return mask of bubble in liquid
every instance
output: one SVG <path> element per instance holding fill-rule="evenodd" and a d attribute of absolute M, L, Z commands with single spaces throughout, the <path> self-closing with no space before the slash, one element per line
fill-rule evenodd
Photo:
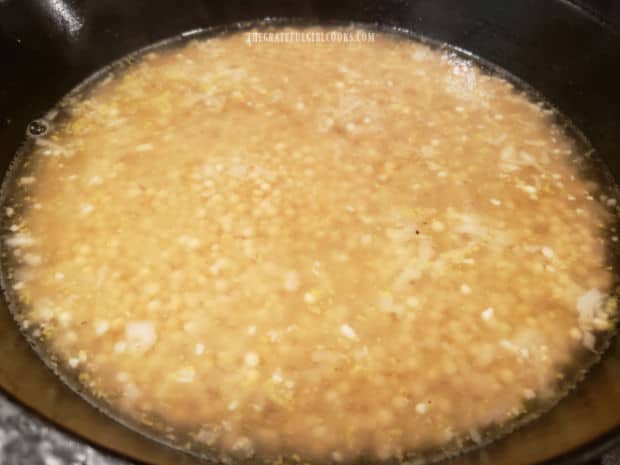
<path fill-rule="evenodd" d="M 49 128 L 49 124 L 44 120 L 38 119 L 29 123 L 27 130 L 27 134 L 30 136 L 39 137 L 44 135 L 48 132 Z"/>

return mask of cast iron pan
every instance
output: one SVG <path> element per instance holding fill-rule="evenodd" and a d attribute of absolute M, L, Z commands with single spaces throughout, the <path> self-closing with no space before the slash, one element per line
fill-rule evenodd
<path fill-rule="evenodd" d="M 353 21 L 402 28 L 462 48 L 502 67 L 538 90 L 547 100 L 582 130 L 615 176 L 620 180 L 620 33 L 614 23 L 614 15 L 620 18 L 620 2 L 601 0 L 580 4 L 566 0 L 423 0 L 351 1 L 305 0 L 293 2 L 269 0 L 219 2 L 203 0 L 0 0 L 0 170 L 4 173 L 24 137 L 28 123 L 44 114 L 65 94 L 93 72 L 128 53 L 152 43 L 194 29 L 269 18 L 294 18 L 310 22 Z M 615 339 L 602 361 L 569 396 L 543 417 L 490 446 L 443 463 L 468 465 L 586 464 L 620 441 L 620 341 Z M 198 464 L 196 459 L 153 442 L 102 415 L 62 384 L 38 359 L 22 337 L 6 309 L 6 303 L 0 299 L 0 386 L 6 393 L 60 427 L 109 450 L 144 463 L 162 465 Z"/>

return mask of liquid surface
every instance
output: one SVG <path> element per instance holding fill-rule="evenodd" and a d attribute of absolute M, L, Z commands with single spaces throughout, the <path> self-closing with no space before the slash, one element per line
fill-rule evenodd
<path fill-rule="evenodd" d="M 468 437 L 479 442 L 485 429 L 510 423 L 526 413 L 528 403 L 549 401 L 579 354 L 594 350 L 596 333 L 610 329 L 614 300 L 606 300 L 613 278 L 606 264 L 604 228 L 615 210 L 615 198 L 600 198 L 596 186 L 578 173 L 581 156 L 550 114 L 500 78 L 487 75 L 469 63 L 424 45 L 379 34 L 372 43 L 247 43 L 244 33 L 153 52 L 64 103 L 64 113 L 45 136 L 37 138 L 5 210 L 5 246 L 15 261 L 7 282 L 19 301 L 19 321 L 47 346 L 64 371 L 74 372 L 88 392 L 138 421 L 162 423 L 189 434 L 194 440 L 238 459 L 287 453 L 317 460 L 344 461 L 364 455 L 382 459 Z"/>

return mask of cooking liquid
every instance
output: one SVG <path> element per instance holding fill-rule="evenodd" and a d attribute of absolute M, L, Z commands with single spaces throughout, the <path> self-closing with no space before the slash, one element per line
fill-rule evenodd
<path fill-rule="evenodd" d="M 4 247 L 12 264 L 3 270 L 19 323 L 50 353 L 61 371 L 76 376 L 89 395 L 135 421 L 169 427 L 168 434 L 184 431 L 194 441 L 231 458 L 274 457 L 283 452 L 311 460 L 342 462 L 365 456 L 382 459 L 445 446 L 465 437 L 482 443 L 485 431 L 518 421 L 534 403 L 551 402 L 575 360 L 595 350 L 596 336 L 611 330 L 616 300 L 608 299 L 613 273 L 607 266 L 606 247 L 616 202 L 580 173 L 584 157 L 551 114 L 502 78 L 485 73 L 452 53 L 380 33 L 373 42 L 249 43 L 243 33 L 153 51 L 67 99 L 48 133 L 35 139 L 11 182 L 4 208 Z"/>

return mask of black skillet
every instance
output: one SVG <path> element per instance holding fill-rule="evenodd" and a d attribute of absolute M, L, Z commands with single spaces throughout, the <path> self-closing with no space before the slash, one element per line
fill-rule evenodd
<path fill-rule="evenodd" d="M 373 23 L 406 29 L 460 47 L 494 63 L 531 85 L 582 130 L 617 179 L 620 173 L 620 0 L 573 1 L 569 0 L 427 0 L 349 1 L 309 0 L 293 2 L 270 0 L 218 2 L 203 0 L 0 0 L 0 169 L 4 173 L 24 137 L 29 122 L 45 114 L 61 97 L 93 72 L 127 53 L 152 43 L 193 29 L 268 18 L 295 18 L 318 23 L 329 21 Z M 493 444 L 445 463 L 519 465 L 545 463 L 568 465 L 589 463 L 614 444 L 620 444 L 620 343 L 616 338 L 603 360 L 576 389 L 545 416 Z M 7 394 L 59 426 L 91 442 L 135 460 L 150 464 L 197 464 L 196 459 L 152 441 L 120 425 L 96 411 L 49 372 L 25 342 L 10 317 L 4 301 L 0 299 L 0 386 Z"/>

